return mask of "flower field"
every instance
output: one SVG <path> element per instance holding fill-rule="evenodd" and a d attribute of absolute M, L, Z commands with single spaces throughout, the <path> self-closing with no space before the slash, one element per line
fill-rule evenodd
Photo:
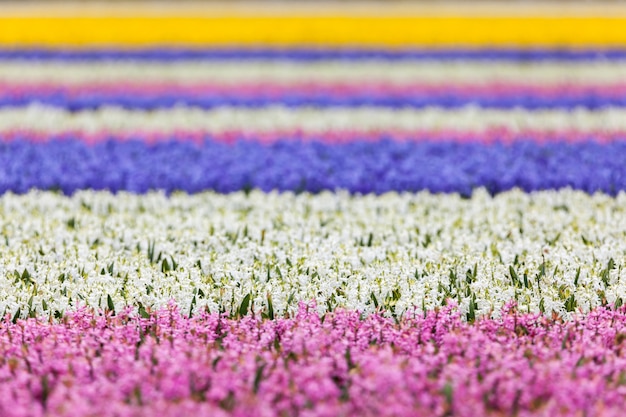
<path fill-rule="evenodd" d="M 58 10 L 50 18 L 0 11 L 0 417 L 129 416 L 622 416 L 626 393 L 626 59 L 626 10 L 602 17 L 549 17 L 551 30 L 535 30 L 543 18 L 418 15 L 345 15 L 243 16 L 198 13 L 116 17 L 66 16 Z"/>

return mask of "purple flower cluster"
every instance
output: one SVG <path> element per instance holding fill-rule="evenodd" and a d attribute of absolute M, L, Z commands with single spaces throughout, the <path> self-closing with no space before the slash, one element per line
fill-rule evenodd
<path fill-rule="evenodd" d="M 338 49 L 322 48 L 281 49 L 277 48 L 220 48 L 216 49 L 194 48 L 151 48 L 149 49 L 99 49 L 95 50 L 71 49 L 8 49 L 0 50 L 0 60 L 67 61 L 123 60 L 171 62 L 193 60 L 243 60 L 264 59 L 298 61 L 341 60 L 349 61 L 372 60 L 387 60 L 391 61 L 404 60 L 448 60 L 452 61 L 465 60 L 506 61 L 556 61 L 622 60 L 626 59 L 626 49 L 544 49 L 540 48 L 528 49 L 513 48 L 509 49 L 448 49 L 440 50 L 418 49 L 395 49 L 345 48 Z"/>
<path fill-rule="evenodd" d="M 600 144 L 592 141 L 577 143 L 558 142 L 543 144 L 530 141 L 491 144 L 446 142 L 396 142 L 383 138 L 379 141 L 369 141 L 335 144 L 316 142 L 302 142 L 292 139 L 266 144 L 245 140 L 229 144 L 208 139 L 198 144 L 174 140 L 150 145 L 141 140 L 122 141 L 110 140 L 92 145 L 76 140 L 68 139 L 37 143 L 19 139 L 0 143 L 0 194 L 8 191 L 23 193 L 32 188 L 60 190 L 68 194 L 81 189 L 107 189 L 115 192 L 123 190 L 140 193 L 159 188 L 169 192 L 180 190 L 193 193 L 208 190 L 228 193 L 248 189 L 319 192 L 323 190 L 345 189 L 355 193 L 382 193 L 390 191 L 410 191 L 455 192 L 469 196 L 474 188 L 484 187 L 492 194 L 518 187 L 526 191 L 570 187 L 591 193 L 599 191 L 614 194 L 626 189 L 626 142 L 622 141 Z"/>
<path fill-rule="evenodd" d="M 581 94 L 568 94 L 552 97 L 546 97 L 528 92 L 512 96 L 503 96 L 497 93 L 480 95 L 448 92 L 415 94 L 411 92 L 399 95 L 390 94 L 384 91 L 377 93 L 364 91 L 348 95 L 293 92 L 287 92 L 283 94 L 262 96 L 246 94 L 192 94 L 174 91 L 140 95 L 129 93 L 112 94 L 103 92 L 98 93 L 68 94 L 61 91 L 56 93 L 0 94 L 0 108 L 24 106 L 34 103 L 63 108 L 72 111 L 92 110 L 108 106 L 147 111 L 184 105 L 204 109 L 211 109 L 227 106 L 246 108 L 258 108 L 276 105 L 291 107 L 315 107 L 319 108 L 338 107 L 380 107 L 396 109 L 433 107 L 451 109 L 472 105 L 484 108 L 507 109 L 522 108 L 531 110 L 542 109 L 557 109 L 572 110 L 577 108 L 600 109 L 608 106 L 617 107 L 626 107 L 626 96 L 608 97 L 593 92 Z"/>
<path fill-rule="evenodd" d="M 302 305 L 296 316 L 267 321 L 251 315 L 233 319 L 205 313 L 189 318 L 182 316 L 172 303 L 168 308 L 138 316 L 126 311 L 116 316 L 79 310 L 54 323 L 40 318 L 12 321 L 7 317 L 0 327 L 0 414 L 7 417 L 30 416 L 138 416 L 142 415 L 325 416 L 532 416 L 621 416 L 626 398 L 626 309 L 600 309 L 566 322 L 543 316 L 521 314 L 508 305 L 499 319 L 482 318 L 472 323 L 463 322 L 454 306 L 395 320 L 376 314 L 363 318 L 358 312 L 338 311 L 319 317 L 313 305 Z"/>
<path fill-rule="evenodd" d="M 466 83 L 414 83 L 372 82 L 362 83 L 318 81 L 303 82 L 241 82 L 234 85 L 206 82 L 183 84 L 169 82 L 126 83 L 86 83 L 75 85 L 63 85 L 40 83 L 0 84 L 0 107 L 17 107 L 36 103 L 78 111 L 113 106 L 129 109 L 146 110 L 184 106 L 211 109 L 225 106 L 251 108 L 278 105 L 286 107 L 384 107 L 393 109 L 434 107 L 452 109 L 472 105 L 485 108 L 508 109 L 514 108 L 537 109 L 574 109 L 580 107 L 598 109 L 609 106 L 618 107 L 626 105 L 626 86 L 616 83 L 607 85 L 597 84 L 574 84 L 566 82 L 547 85 L 528 83 Z"/>

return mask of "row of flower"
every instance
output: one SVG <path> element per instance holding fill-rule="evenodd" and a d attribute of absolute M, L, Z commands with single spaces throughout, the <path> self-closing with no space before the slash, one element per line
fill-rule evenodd
<path fill-rule="evenodd" d="M 58 324 L 32 319 L 0 326 L 0 414 L 9 417 L 72 416 L 213 415 L 218 416 L 455 416 L 563 416 L 584 415 L 621 416 L 626 395 L 626 361 L 623 357 L 626 337 L 626 310 L 599 309 L 566 322 L 543 316 L 520 314 L 507 306 L 500 319 L 483 318 L 470 325 L 461 320 L 454 306 L 423 314 L 412 314 L 398 323 L 376 314 L 363 318 L 358 312 L 338 310 L 319 317 L 314 305 L 302 304 L 292 318 L 269 320 L 249 316 L 234 320 L 215 314 L 204 313 L 186 319 L 173 303 L 165 308 L 137 315 L 124 311 L 114 316 L 93 314 L 85 308 L 67 315 Z"/>
<path fill-rule="evenodd" d="M 358 193 L 382 193 L 390 191 L 422 191 L 459 193 L 468 197 L 474 189 L 484 187 L 493 194 L 517 187 L 527 191 L 569 187 L 593 193 L 598 191 L 613 194 L 626 190 L 626 142 L 618 140 L 603 145 L 594 141 L 574 143 L 538 143 L 522 140 L 507 144 L 459 143 L 455 141 L 407 141 L 379 140 L 332 144 L 315 141 L 301 142 L 292 137 L 267 144 L 246 140 L 227 143 L 206 139 L 198 141 L 171 141 L 149 144 L 135 138 L 130 141 L 105 140 L 91 145 L 72 138 L 35 142 L 18 137 L 0 144 L 0 191 L 26 192 L 33 188 L 62 191 L 67 194 L 83 189 L 142 192 L 153 190 L 199 192 L 206 190 L 229 192 L 254 189 L 303 192 L 342 189 Z"/>
<path fill-rule="evenodd" d="M 205 60 L 168 60 L 154 61 L 117 59 L 97 60 L 92 59 L 71 61 L 61 60 L 2 60 L 0 54 L 0 81 L 15 83 L 55 83 L 69 86 L 86 83 L 122 82 L 131 83 L 162 82 L 175 82 L 183 86 L 195 83 L 224 83 L 228 85 L 245 82 L 268 82 L 283 83 L 310 82 L 314 80 L 320 82 L 350 83 L 365 82 L 379 84 L 433 83 L 438 84 L 454 83 L 484 85 L 502 82 L 541 86 L 550 84 L 575 86 L 623 84 L 626 70 L 626 59 L 605 59 L 576 61 L 548 60 L 537 61 L 495 60 L 426 60 L 422 61 L 366 60 L 357 62 L 338 59 L 314 61 L 301 61 L 268 59 L 232 60 L 227 59 Z"/>
<path fill-rule="evenodd" d="M 518 134 L 538 132 L 556 132 L 559 138 L 566 141 L 570 135 L 585 135 L 589 141 L 608 133 L 622 133 L 626 131 L 626 108 L 616 107 L 593 109 L 578 108 L 574 110 L 552 109 L 486 109 L 471 105 L 456 109 L 446 109 L 435 107 L 420 109 L 396 109 L 364 106 L 357 108 L 334 107 L 330 108 L 273 106 L 254 108 L 226 106 L 208 110 L 181 105 L 166 109 L 158 109 L 151 111 L 126 109 L 106 106 L 98 109 L 73 112 L 65 109 L 33 103 L 27 106 L 0 108 L 0 132 L 5 133 L 34 131 L 52 135 L 60 133 L 76 132 L 95 133 L 112 136 L 136 134 L 143 132 L 174 136 L 179 130 L 215 134 L 233 132 L 244 132 L 256 139 L 267 133 L 286 132 L 294 134 L 322 135 L 334 132 L 378 133 L 379 137 L 399 131 L 423 136 L 425 132 L 433 132 L 441 137 L 452 136 L 468 131 L 481 133 L 486 130 L 503 130 Z"/>
<path fill-rule="evenodd" d="M 596 86 L 567 84 L 544 86 L 500 84 L 474 85 L 375 83 L 331 83 L 309 82 L 300 84 L 256 83 L 231 85 L 213 84 L 192 84 L 183 86 L 165 83 L 120 85 L 116 83 L 89 84 L 74 86 L 24 84 L 0 85 L 0 108 L 22 106 L 35 103 L 64 108 L 73 111 L 99 108 L 105 106 L 115 106 L 129 109 L 150 110 L 183 105 L 197 108 L 208 109 L 227 106 L 250 108 L 277 105 L 292 107 L 360 107 L 367 106 L 391 108 L 458 108 L 469 105 L 501 109 L 514 108 L 537 109 L 555 108 L 562 109 L 618 107 L 626 106 L 626 84 Z"/>
<path fill-rule="evenodd" d="M 341 308 L 398 317 L 413 309 L 432 310 L 455 299 L 465 320 L 497 314 L 504 304 L 514 299 L 522 312 L 568 315 L 606 305 L 621 305 L 626 298 L 626 283 L 623 275 L 626 246 L 625 194 L 614 197 L 565 190 L 528 194 L 515 190 L 492 197 L 480 189 L 467 200 L 457 195 L 403 194 L 352 196 L 344 192 L 311 194 L 241 192 L 228 195 L 205 193 L 195 195 L 150 193 L 145 195 L 84 191 L 69 197 L 48 192 L 32 192 L 25 195 L 5 194 L 1 200 L 0 314 L 10 314 L 13 319 L 31 317 L 57 319 L 77 305 L 119 311 L 130 306 L 135 312 L 164 307 L 172 299 L 187 316 L 203 310 L 234 315 L 244 311 L 280 316 L 293 313 L 300 302 L 316 301 L 320 313 Z"/>
<path fill-rule="evenodd" d="M 346 47 L 337 48 L 321 47 L 248 47 L 242 48 L 212 47 L 168 47 L 128 48 L 55 48 L 44 49 L 31 48 L 0 48 L 0 60 L 16 60 L 41 62 L 50 61 L 61 61 L 67 63 L 82 61 L 139 61 L 144 63 L 159 62 L 198 61 L 226 61 L 230 60 L 243 61 L 263 60 L 301 62 L 334 61 L 346 61 L 359 64 L 365 61 L 378 60 L 400 62 L 407 61 L 420 63 L 426 61 L 466 61 L 535 62 L 550 61 L 573 62 L 587 62 L 612 60 L 619 61 L 626 60 L 626 52 L 618 48 L 571 48 L 567 49 L 545 48 L 490 48 L 486 47 L 476 48 L 400 48 Z"/>

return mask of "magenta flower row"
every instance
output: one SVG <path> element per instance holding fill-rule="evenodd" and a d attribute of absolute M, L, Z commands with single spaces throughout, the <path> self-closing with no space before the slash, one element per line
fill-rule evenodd
<path fill-rule="evenodd" d="M 319 317 L 313 305 L 301 305 L 296 317 L 270 320 L 257 317 L 229 318 L 213 314 L 199 314 L 188 319 L 172 304 L 169 308 L 138 316 L 127 311 L 116 315 L 95 313 L 82 309 L 54 322 L 37 318 L 14 321 L 7 317 L 0 325 L 0 416 L 181 416 L 185 415 L 282 416 L 537 416 L 621 416 L 626 398 L 626 309 L 600 309 L 565 322 L 555 318 L 522 314 L 509 305 L 498 319 L 483 318 L 471 323 L 461 320 L 454 306 L 397 320 L 375 314 L 364 317 L 353 311 L 338 311 Z"/>

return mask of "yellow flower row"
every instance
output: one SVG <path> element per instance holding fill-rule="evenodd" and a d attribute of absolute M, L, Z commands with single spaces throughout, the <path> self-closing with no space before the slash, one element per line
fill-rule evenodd
<path fill-rule="evenodd" d="M 586 47 L 615 47 L 626 46 L 626 17 L 595 17 L 573 16 L 560 17 L 444 16 L 380 16 L 358 15 L 351 16 L 295 15 L 254 16 L 238 15 L 170 16 L 166 15 L 138 16 L 59 16 L 47 17 L 26 15 L 22 16 L 0 16 L 0 46 L 78 46 L 119 45 L 137 47 L 156 45 L 223 46 L 237 45 L 242 46 L 331 46 L 335 47 L 358 46 L 391 47 L 446 47 L 457 46 L 480 47 L 504 47 L 509 46 L 542 47 L 577 46 Z"/>

